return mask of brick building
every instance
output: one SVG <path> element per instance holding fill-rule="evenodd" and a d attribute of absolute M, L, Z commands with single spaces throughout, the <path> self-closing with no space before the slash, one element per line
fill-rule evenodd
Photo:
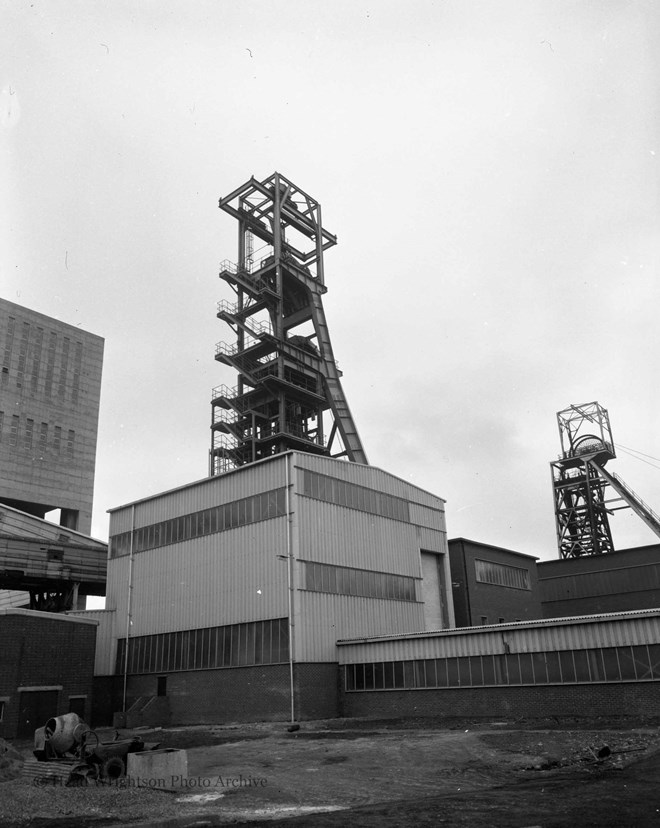
<path fill-rule="evenodd" d="M 535 557 L 510 550 L 462 538 L 455 538 L 448 541 L 454 608 L 457 628 L 542 618 Z"/>
<path fill-rule="evenodd" d="M 0 610 L 0 735 L 6 738 L 31 738 L 35 729 L 44 725 L 48 718 L 70 712 L 77 712 L 86 721 L 90 722 L 97 621 L 60 614 L 44 613 L 14 608 Z"/>
<path fill-rule="evenodd" d="M 542 717 L 559 716 L 593 717 L 627 715 L 657 717 L 660 712 L 660 610 L 531 621 L 491 626 L 338 641 L 341 680 L 340 715 L 377 717 L 424 716 Z"/>
<path fill-rule="evenodd" d="M 614 551 L 603 554 L 538 562 L 537 568 L 543 616 L 548 618 L 599 613 L 630 611 L 660 607 L 660 543 L 645 546 Z"/>

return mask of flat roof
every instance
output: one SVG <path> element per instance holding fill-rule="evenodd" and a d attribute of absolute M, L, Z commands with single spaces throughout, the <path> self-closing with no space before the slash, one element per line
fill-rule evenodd
<path fill-rule="evenodd" d="M 539 556 L 534 556 L 527 553 L 523 553 L 509 549 L 469 539 L 461 536 L 461 537 L 447 539 L 449 544 L 460 541 L 484 548 L 504 552 L 508 554 L 519 556 L 535 560 L 540 560 Z"/>
<path fill-rule="evenodd" d="M 66 615 L 61 613 L 47 612 L 18 608 L 5 608 L 0 610 L 0 616 L 15 615 L 39 618 L 47 620 L 53 620 L 64 621 L 70 623 L 80 623 L 98 626 L 99 622 L 97 620 L 77 617 Z"/>
<path fill-rule="evenodd" d="M 85 337 L 95 338 L 101 342 L 105 341 L 103 336 L 91 332 L 86 329 L 60 319 L 6 299 L 0 297 L 0 303 L 11 306 L 8 310 L 15 308 L 13 312 L 17 314 L 21 313 L 27 315 L 40 318 L 44 323 L 48 323 L 52 326 L 56 326 L 69 329 L 70 331 Z"/>

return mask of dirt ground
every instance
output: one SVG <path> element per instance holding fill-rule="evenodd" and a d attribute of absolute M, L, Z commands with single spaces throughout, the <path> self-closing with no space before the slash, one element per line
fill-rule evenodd
<path fill-rule="evenodd" d="M 188 772 L 184 779 L 152 779 L 139 788 L 121 779 L 115 786 L 94 784 L 84 788 L 44 785 L 22 777 L 19 754 L 29 758 L 32 745 L 16 742 L 0 759 L 0 827 L 7 828 L 78 828 L 100 826 L 200 826 L 275 821 L 278 826 L 432 826 L 513 826 L 517 828 L 576 826 L 660 826 L 660 730 L 655 722 L 614 721 L 580 722 L 389 721 L 332 720 L 302 724 L 298 730 L 289 731 L 286 724 L 206 726 L 139 732 L 145 740 L 187 750 Z"/>

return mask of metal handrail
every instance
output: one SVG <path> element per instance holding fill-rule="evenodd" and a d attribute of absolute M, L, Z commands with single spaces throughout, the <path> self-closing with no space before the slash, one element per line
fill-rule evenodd
<path fill-rule="evenodd" d="M 213 414 L 213 425 L 221 423 L 229 425 L 235 425 L 238 421 L 238 412 L 234 410 L 221 409 L 215 408 Z"/>
<path fill-rule="evenodd" d="M 228 399 L 232 399 L 238 395 L 238 386 L 230 387 L 225 384 L 222 384 L 212 389 L 212 399 L 217 399 L 223 397 Z"/>

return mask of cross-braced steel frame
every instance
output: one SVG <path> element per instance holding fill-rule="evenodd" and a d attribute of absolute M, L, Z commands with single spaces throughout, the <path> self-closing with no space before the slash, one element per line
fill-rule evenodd
<path fill-rule="evenodd" d="M 235 302 L 220 301 L 217 316 L 229 325 L 236 339 L 218 344 L 215 359 L 237 371 L 237 386 L 214 388 L 212 400 L 212 440 L 210 474 L 215 475 L 290 449 L 340 457 L 363 464 L 368 462 L 343 391 L 332 348 L 322 302 L 325 291 L 324 252 L 336 243 L 336 237 L 323 228 L 320 203 L 277 172 L 261 182 L 253 178 L 219 201 L 219 206 L 238 222 L 238 261 L 223 261 L 219 275 L 235 293 Z"/>
<path fill-rule="evenodd" d="M 608 483 L 599 472 L 599 468 L 615 455 L 608 414 L 597 402 L 580 405 L 573 405 L 557 414 L 562 452 L 560 459 L 551 463 L 559 557 L 570 558 L 603 553 L 614 550 L 605 497 Z"/>
<path fill-rule="evenodd" d="M 573 405 L 557 414 L 562 453 L 559 459 L 551 463 L 558 548 L 560 558 L 571 558 L 605 553 L 615 550 L 608 518 L 615 511 L 629 507 L 660 537 L 660 517 L 614 473 L 605 470 L 605 464 L 616 456 L 608 412 L 596 402 L 579 405 Z M 610 489 L 619 496 L 607 500 Z"/>

